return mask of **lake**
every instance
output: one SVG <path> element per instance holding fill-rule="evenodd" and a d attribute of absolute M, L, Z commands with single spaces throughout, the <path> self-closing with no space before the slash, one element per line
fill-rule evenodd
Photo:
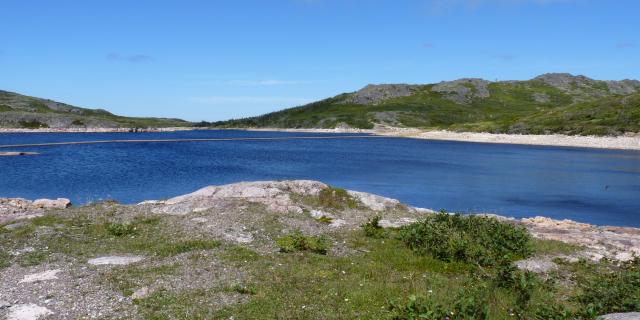
<path fill-rule="evenodd" d="M 514 217 L 545 216 L 558 219 L 569 219 L 596 224 L 640 227 L 640 151 L 630 151 L 437 141 L 398 138 L 224 141 L 205 142 L 105 144 L 18 148 L 2 151 L 32 151 L 42 153 L 36 156 L 0 157 L 0 197 L 47 198 L 67 197 L 77 205 L 111 198 L 127 204 L 153 199 L 163 199 L 191 192 L 205 186 L 257 180 L 296 179 L 318 180 L 335 186 L 392 197 L 414 206 L 462 212 L 490 212 Z M 195 131 L 160 133 L 58 133 L 0 134 L 0 145 L 10 144 L 121 139 L 173 139 L 251 137 L 326 136 L 335 134 L 267 132 L 226 131 Z"/>

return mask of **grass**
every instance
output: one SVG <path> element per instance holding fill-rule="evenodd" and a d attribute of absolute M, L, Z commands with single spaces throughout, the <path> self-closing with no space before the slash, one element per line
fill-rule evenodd
<path fill-rule="evenodd" d="M 227 244 L 183 230 L 177 216 L 124 214 L 121 208 L 108 203 L 67 210 L 64 215 L 54 213 L 33 219 L 13 230 L 0 229 L 0 269 L 12 263 L 30 265 L 42 263 L 54 252 L 82 259 L 109 254 L 141 254 L 146 256 L 145 263 L 100 270 L 104 284 L 128 297 L 138 288 L 161 283 L 174 283 L 190 272 L 209 272 L 212 266 L 234 270 L 230 278 L 212 276 L 210 285 L 183 288 L 154 288 L 150 295 L 134 302 L 144 319 L 337 319 L 440 319 L 454 311 L 455 319 L 589 319 L 597 314 L 640 310 L 640 259 L 624 264 L 603 261 L 599 263 L 561 261 L 557 272 L 539 276 L 518 270 L 511 261 L 531 255 L 570 254 L 581 248 L 552 241 L 531 239 L 518 228 L 491 218 L 440 214 L 400 229 L 380 229 L 379 218 L 372 218 L 359 230 L 348 230 L 316 236 L 295 232 L 282 236 L 283 225 L 271 216 L 263 215 L 267 235 L 273 239 L 283 253 L 254 249 L 247 246 Z M 33 254 L 13 256 L 9 253 L 25 246 L 35 247 Z M 328 252 L 330 243 L 337 249 Z M 183 253 L 179 258 L 169 258 Z"/>
<path fill-rule="evenodd" d="M 332 187 L 328 187 L 321 190 L 318 197 L 318 204 L 323 207 L 335 209 L 356 208 L 358 205 L 358 201 L 348 194 L 348 192 L 344 189 Z"/>
<path fill-rule="evenodd" d="M 89 213 L 95 210 L 104 210 L 99 204 L 92 207 L 87 207 L 70 214 L 60 215 L 52 214 L 34 219 L 29 223 L 9 232 L 6 236 L 0 239 L 0 243 L 8 246 L 18 244 L 24 245 L 32 241 L 38 228 L 48 228 L 53 231 L 40 235 L 38 241 L 47 244 L 47 250 L 49 254 L 60 253 L 84 259 L 106 254 L 138 254 L 162 257 L 168 257 L 195 250 L 207 250 L 219 247 L 222 243 L 216 239 L 198 238 L 183 234 L 176 227 L 163 224 L 159 217 L 149 216 L 139 216 L 128 222 L 112 222 L 108 220 L 111 213 L 107 210 L 107 214 L 95 217 Z"/>

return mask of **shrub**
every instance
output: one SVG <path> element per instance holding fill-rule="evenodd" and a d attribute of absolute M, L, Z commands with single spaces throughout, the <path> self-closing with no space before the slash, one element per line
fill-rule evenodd
<path fill-rule="evenodd" d="M 320 254 L 326 254 L 330 246 L 330 242 L 326 237 L 322 236 L 307 236 L 303 235 L 300 231 L 294 231 L 288 235 L 276 239 L 276 243 L 280 249 L 281 252 L 308 251 Z"/>
<path fill-rule="evenodd" d="M 440 260 L 448 262 L 459 261 L 488 266 L 496 265 L 500 263 L 526 257 L 531 255 L 530 236 L 524 228 L 501 222 L 494 218 L 478 216 L 451 215 L 443 212 L 428 217 L 423 220 L 404 227 L 400 230 L 400 238 L 405 244 L 418 253 L 429 254 Z"/>
<path fill-rule="evenodd" d="M 12 262 L 11 261 L 13 257 L 10 253 L 3 251 L 5 250 L 0 249 L 0 269 L 2 269 L 10 266 Z"/>
<path fill-rule="evenodd" d="M 120 237 L 131 235 L 135 234 L 137 232 L 137 228 L 133 225 L 129 223 L 112 223 L 108 224 L 107 229 L 108 234 L 113 236 Z"/>
<path fill-rule="evenodd" d="M 416 320 L 420 319 L 429 320 L 456 319 L 488 319 L 488 295 L 486 287 L 471 285 L 463 288 L 459 290 L 454 302 L 448 306 L 444 306 L 436 302 L 429 296 L 410 296 L 405 303 L 391 303 L 390 309 L 392 314 L 391 318 L 395 320 Z"/>
<path fill-rule="evenodd" d="M 45 123 L 35 120 L 30 120 L 32 121 L 20 121 L 20 125 L 22 128 L 33 129 L 44 128 L 48 128 L 49 126 Z"/>
<path fill-rule="evenodd" d="M 581 293 L 574 299 L 583 306 L 582 309 L 585 316 L 590 316 L 622 312 L 640 311 L 640 258 L 636 257 L 634 260 L 622 263 L 617 270 L 609 271 L 601 271 L 594 276 L 586 277 L 577 282 Z"/>
<path fill-rule="evenodd" d="M 379 225 L 381 218 L 378 214 L 368 220 L 365 224 L 361 225 L 361 227 L 365 235 L 365 236 L 375 238 L 380 238 L 385 236 L 384 228 Z"/>
<path fill-rule="evenodd" d="M 336 209 L 353 208 L 357 208 L 357 202 L 345 189 L 330 187 L 321 190 L 319 194 L 319 204 L 323 206 Z"/>

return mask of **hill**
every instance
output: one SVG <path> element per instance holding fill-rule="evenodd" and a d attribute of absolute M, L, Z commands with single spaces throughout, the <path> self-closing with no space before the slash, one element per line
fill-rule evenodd
<path fill-rule="evenodd" d="M 549 73 L 524 81 L 492 81 L 470 78 L 424 85 L 394 84 L 368 85 L 357 92 L 341 94 L 337 96 L 302 106 L 271 113 L 256 117 L 212 123 L 214 127 L 324 128 L 347 127 L 369 129 L 377 125 L 414 128 L 497 133 L 541 134 L 558 133 L 574 135 L 618 135 L 629 132 L 640 132 L 640 80 L 602 81 L 564 73 Z"/>
<path fill-rule="evenodd" d="M 121 127 L 132 128 L 167 127 L 191 126 L 190 122 L 178 119 L 125 117 L 115 115 L 105 110 L 99 109 L 86 109 L 46 99 L 37 98 L 0 90 L 0 128 L 25 128 L 29 129 L 46 128 L 117 128 Z"/>

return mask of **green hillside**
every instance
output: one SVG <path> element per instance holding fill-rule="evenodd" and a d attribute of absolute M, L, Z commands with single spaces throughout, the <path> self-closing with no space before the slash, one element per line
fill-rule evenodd
<path fill-rule="evenodd" d="M 89 109 L 77 107 L 55 101 L 27 96 L 0 90 L 0 128 L 81 128 L 85 127 L 96 128 L 115 128 L 119 127 L 134 128 L 192 126 L 190 122 L 178 119 L 152 118 L 142 118 L 118 116 L 101 109 Z"/>
<path fill-rule="evenodd" d="M 370 85 L 356 92 L 343 94 L 317 102 L 256 117 L 212 123 L 213 127 L 270 127 L 293 128 L 332 128 L 339 127 L 372 128 L 376 125 L 498 133 L 531 133 L 535 134 L 560 133 L 575 135 L 617 135 L 629 132 L 640 132 L 640 80 L 602 81 L 566 74 L 546 74 L 527 81 L 508 81 L 492 82 L 480 79 L 463 79 L 435 84 L 417 85 L 396 84 L 390 85 Z"/>

